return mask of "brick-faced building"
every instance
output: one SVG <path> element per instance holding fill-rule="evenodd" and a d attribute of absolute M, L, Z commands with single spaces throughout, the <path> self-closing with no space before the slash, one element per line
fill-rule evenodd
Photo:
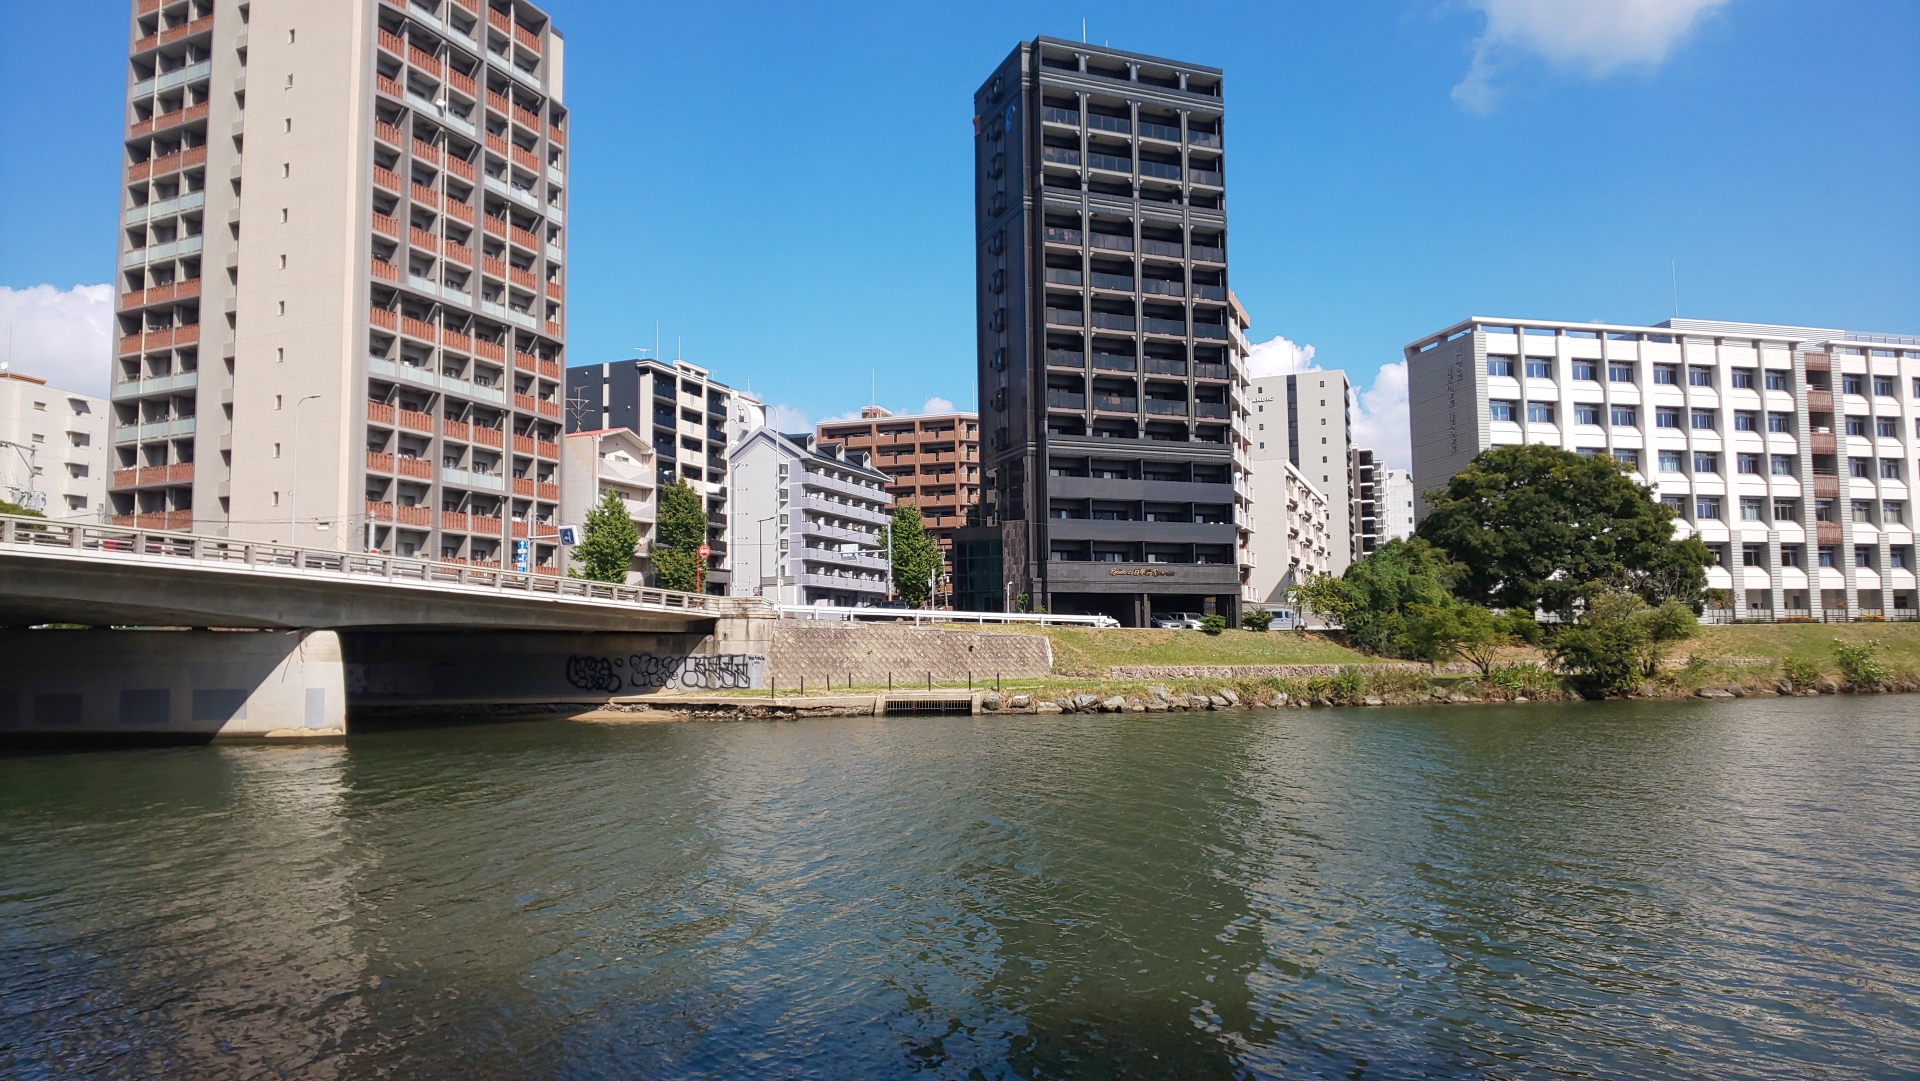
<path fill-rule="evenodd" d="M 920 508 L 929 532 L 935 536 L 950 559 L 954 530 L 965 524 L 967 508 L 977 502 L 979 483 L 979 426 L 977 414 L 960 412 L 896 417 L 883 407 L 863 407 L 860 421 L 824 422 L 817 426 L 816 437 L 822 443 L 843 445 L 849 450 L 866 452 L 871 465 L 892 479 L 887 489 L 895 504 L 912 503 Z"/>

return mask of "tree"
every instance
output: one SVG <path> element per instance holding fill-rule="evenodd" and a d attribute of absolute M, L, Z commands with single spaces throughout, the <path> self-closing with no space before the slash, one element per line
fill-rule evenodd
<path fill-rule="evenodd" d="M 1408 638 L 1418 647 L 1410 653 L 1431 660 L 1438 660 L 1442 655 L 1451 654 L 1473 662 L 1484 677 L 1490 677 L 1500 651 L 1538 636 L 1538 624 L 1529 616 L 1520 612 L 1499 613 L 1450 597 L 1444 604 L 1413 606 Z"/>
<path fill-rule="evenodd" d="M 628 514 L 624 501 L 616 491 L 607 489 L 600 502 L 588 513 L 584 526 L 584 536 L 573 552 L 574 558 L 583 565 L 569 570 L 571 577 L 624 585 L 638 541 L 638 531 Z"/>
<path fill-rule="evenodd" d="M 697 548 L 707 539 L 708 520 L 702 499 L 681 477 L 661 491 L 655 543 L 652 558 L 659 587 L 690 592 L 698 587 L 699 576 Z"/>
<path fill-rule="evenodd" d="M 1410 540 L 1391 539 L 1366 558 L 1350 565 L 1342 577 L 1319 575 L 1292 591 L 1293 602 L 1343 626 L 1355 647 L 1374 654 L 1432 660 L 1447 657 L 1451 646 L 1417 634 L 1415 608 L 1442 607 L 1454 602 L 1449 589 L 1459 573 L 1438 549 L 1417 538 Z"/>
<path fill-rule="evenodd" d="M 1540 444 L 1497 447 L 1481 453 L 1443 488 L 1425 494 L 1432 509 L 1416 533 L 1464 569 L 1454 588 L 1463 599 L 1498 608 L 1527 612 L 1541 609 L 1571 620 L 1581 599 L 1602 588 L 1633 593 L 1654 606 L 1675 599 L 1699 612 L 1710 553 L 1697 539 L 1674 540 L 1672 509 L 1652 499 L 1652 489 L 1633 482 L 1626 467 L 1607 456 L 1586 457 Z"/>
<path fill-rule="evenodd" d="M 928 602 L 930 577 L 942 565 L 942 557 L 937 541 L 926 533 L 920 510 L 914 503 L 902 503 L 895 506 L 890 523 L 882 537 L 882 544 L 890 546 L 895 590 L 910 607 L 920 607 Z"/>
<path fill-rule="evenodd" d="M 41 518 L 45 517 L 44 513 L 4 500 L 0 500 L 0 514 L 9 515 Z"/>
<path fill-rule="evenodd" d="M 1264 632 L 1268 631 L 1274 618 L 1272 612 L 1264 608 L 1256 607 L 1247 609 L 1242 612 L 1240 621 L 1243 629 L 1253 632 Z"/>
<path fill-rule="evenodd" d="M 1690 637 L 1697 629 L 1696 614 L 1680 600 L 1669 600 L 1654 608 L 1636 593 L 1603 588 L 1583 600 L 1577 622 L 1557 628 L 1551 640 L 1553 654 L 1560 665 L 1576 675 L 1586 693 L 1621 693 L 1658 674 L 1660 665 L 1672 643 Z"/>

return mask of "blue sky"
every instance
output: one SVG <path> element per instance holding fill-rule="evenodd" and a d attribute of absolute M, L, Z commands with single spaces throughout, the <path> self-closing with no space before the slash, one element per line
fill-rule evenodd
<path fill-rule="evenodd" d="M 1920 333 L 1920 6 L 1905 0 L 1590 0 L 1381 0 L 1372 3 L 832 5 L 648 4 L 553 0 L 547 5 L 568 40 L 566 102 L 574 110 L 569 354 L 575 363 L 632 356 L 660 330 L 667 348 L 812 420 L 858 408 L 873 376 L 881 404 L 912 409 L 931 397 L 973 402 L 970 92 L 1017 40 L 1039 33 L 1090 40 L 1215 65 L 1226 70 L 1231 283 L 1251 313 L 1264 364 L 1344 367 L 1366 388 L 1409 340 L 1473 313 L 1650 322 L 1672 314 L 1671 260 L 1677 261 L 1682 314 Z M 125 2 L 12 5 L 0 61 L 6 151 L 0 159 L 0 286 L 21 367 L 106 369 L 103 292 L 87 306 L 61 290 L 108 281 L 112 260 Z M 1393 460 L 1393 371 L 1363 407 Z"/>

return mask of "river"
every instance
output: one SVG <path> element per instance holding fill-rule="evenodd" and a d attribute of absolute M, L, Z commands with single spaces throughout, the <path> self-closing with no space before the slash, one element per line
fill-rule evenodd
<path fill-rule="evenodd" d="M 359 1078 L 1072 1078 L 1399 1077 L 1920 1077 L 1920 700 L 1890 697 L 1513 707 L 632 725 L 525 723 L 360 735 L 339 746 L 178 748 L 0 757 L 0 1077 Z"/>

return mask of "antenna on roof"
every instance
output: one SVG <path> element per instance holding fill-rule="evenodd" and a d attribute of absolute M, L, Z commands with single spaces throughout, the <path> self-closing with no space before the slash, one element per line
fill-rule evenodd
<path fill-rule="evenodd" d="M 1672 279 L 1673 301 L 1673 315 L 1677 318 L 1680 314 L 1677 292 L 1677 258 L 1670 259 L 1670 271 Z"/>
<path fill-rule="evenodd" d="M 1083 44 L 1087 42 L 1087 21 L 1085 17 L 1082 18 L 1082 36 Z"/>

